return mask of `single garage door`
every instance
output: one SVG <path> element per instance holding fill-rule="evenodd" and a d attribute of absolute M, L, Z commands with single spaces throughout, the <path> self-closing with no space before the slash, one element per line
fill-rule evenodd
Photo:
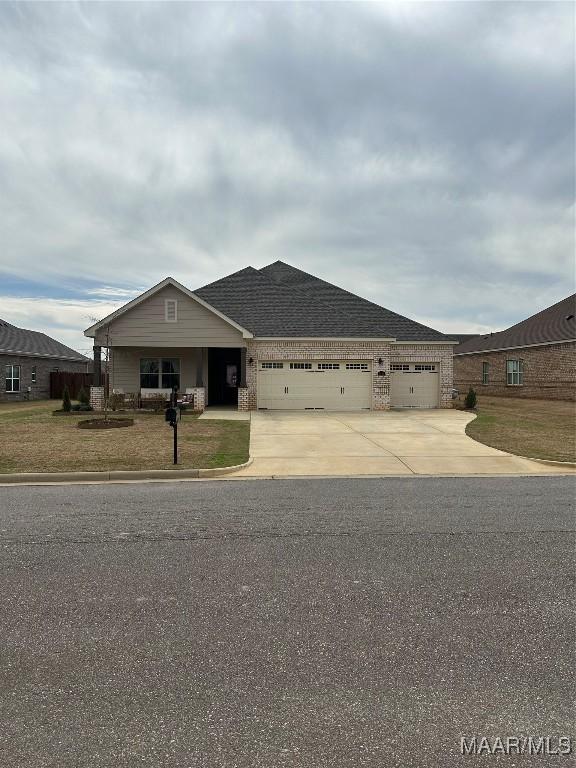
<path fill-rule="evenodd" d="M 337 411 L 371 409 L 371 363 L 362 361 L 265 361 L 258 364 L 258 409 L 275 409 L 296 410 L 321 409 Z"/>
<path fill-rule="evenodd" d="M 437 408 L 439 404 L 439 373 L 437 364 L 424 363 L 420 364 L 407 363 L 391 364 L 391 378 L 390 393 L 391 407 L 418 408 Z"/>

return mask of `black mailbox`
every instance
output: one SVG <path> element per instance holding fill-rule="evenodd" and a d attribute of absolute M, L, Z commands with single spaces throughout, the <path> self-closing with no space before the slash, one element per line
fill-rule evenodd
<path fill-rule="evenodd" d="M 165 421 L 170 423 L 172 425 L 176 423 L 178 419 L 177 409 L 173 407 L 168 407 L 165 412 Z"/>

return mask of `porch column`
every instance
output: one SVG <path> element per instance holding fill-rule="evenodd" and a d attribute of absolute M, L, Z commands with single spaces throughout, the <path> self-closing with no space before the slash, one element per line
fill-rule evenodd
<path fill-rule="evenodd" d="M 204 387 L 203 362 L 203 349 L 198 347 L 196 357 L 196 387 Z"/>
<path fill-rule="evenodd" d="M 97 345 L 93 345 L 93 358 L 94 362 L 93 369 L 93 386 L 101 386 L 102 377 L 101 376 L 101 346 Z"/>
<path fill-rule="evenodd" d="M 239 382 L 238 386 L 242 388 L 247 387 L 246 376 L 246 355 L 247 351 L 245 347 L 240 349 L 240 369 Z"/>

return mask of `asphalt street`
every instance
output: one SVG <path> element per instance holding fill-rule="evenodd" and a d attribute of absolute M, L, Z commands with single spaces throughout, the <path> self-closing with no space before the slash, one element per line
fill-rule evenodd
<path fill-rule="evenodd" d="M 8 768 L 156 768 L 439 768 L 480 764 L 518 766 L 574 765 L 574 756 L 461 756 L 460 737 L 574 736 L 574 577 L 575 483 L 573 478 L 411 478 L 204 482 L 18 487 L 0 487 L 1 602 L 0 647 L 0 766 Z"/>

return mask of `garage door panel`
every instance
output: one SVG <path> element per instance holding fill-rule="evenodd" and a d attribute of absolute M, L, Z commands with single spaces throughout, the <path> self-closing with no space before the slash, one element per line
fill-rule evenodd
<path fill-rule="evenodd" d="M 437 371 L 393 371 L 391 373 L 390 401 L 392 407 L 421 408 L 437 408 L 439 403 L 439 375 Z"/>
<path fill-rule="evenodd" d="M 360 363 L 356 369 L 346 369 L 347 362 L 327 361 L 311 361 L 309 369 L 291 368 L 289 362 L 283 362 L 283 368 L 260 368 L 258 372 L 258 408 L 297 410 L 313 409 L 342 410 L 371 409 L 371 375 L 368 362 Z"/>

